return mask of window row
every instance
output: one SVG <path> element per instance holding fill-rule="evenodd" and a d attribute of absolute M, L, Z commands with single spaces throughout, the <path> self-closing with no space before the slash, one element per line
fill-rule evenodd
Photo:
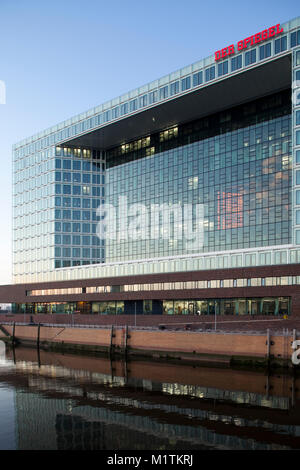
<path fill-rule="evenodd" d="M 103 185 L 102 187 L 99 186 L 93 186 L 81 185 L 83 186 L 75 185 L 69 185 L 61 184 L 57 183 L 56 185 L 55 183 L 55 194 L 57 195 L 61 194 L 66 195 L 88 195 L 96 197 L 100 197 L 100 196 L 104 197 L 105 193 L 105 189 Z"/>
<path fill-rule="evenodd" d="M 76 198 L 66 197 L 56 196 L 55 199 L 55 206 L 57 207 L 61 207 L 86 208 L 86 209 L 90 208 L 97 209 L 101 203 L 104 203 L 104 199 L 92 199 L 84 197 L 85 198 Z"/>
<path fill-rule="evenodd" d="M 51 295 L 79 294 L 84 293 L 90 294 L 97 293 L 111 293 L 130 292 L 149 291 L 172 290 L 206 289 L 215 288 L 256 287 L 281 286 L 294 285 L 300 285 L 300 276 L 283 276 L 281 277 L 251 278 L 214 280 L 192 281 L 142 284 L 103 286 L 92 286 L 72 288 L 45 289 L 43 290 L 32 290 L 26 291 L 26 296 Z"/>
<path fill-rule="evenodd" d="M 75 171 L 85 171 L 100 172 L 105 170 L 105 164 L 103 163 L 92 163 L 88 161 L 84 161 L 82 162 L 78 160 L 55 159 L 55 169 L 71 170 L 71 169 Z"/>
<path fill-rule="evenodd" d="M 55 257 L 71 258 L 75 259 L 82 258 L 91 258 L 89 257 L 100 259 L 100 258 L 104 259 L 104 251 L 99 248 L 92 248 L 94 249 L 86 248 L 81 248 L 77 247 L 73 248 L 67 247 L 55 247 Z"/>
<path fill-rule="evenodd" d="M 62 172 L 56 171 L 55 174 L 55 181 L 58 182 L 71 182 L 87 184 L 104 184 L 105 180 L 104 175 L 87 173 L 72 172 Z"/>

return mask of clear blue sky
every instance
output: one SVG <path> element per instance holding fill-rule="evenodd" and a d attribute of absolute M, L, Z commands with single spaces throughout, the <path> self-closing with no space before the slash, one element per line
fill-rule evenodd
<path fill-rule="evenodd" d="M 0 105 L 0 156 L 1 160 L 0 185 L 0 208 L 2 219 L 0 234 L 0 284 L 11 283 L 11 146 L 20 140 L 119 95 L 212 54 L 217 50 L 274 24 L 281 23 L 300 15 L 299 0 L 234 1 L 170 0 L 153 0 L 149 2 L 133 0 L 0 0 L 0 79 L 5 81 L 7 94 L 5 105 Z"/>

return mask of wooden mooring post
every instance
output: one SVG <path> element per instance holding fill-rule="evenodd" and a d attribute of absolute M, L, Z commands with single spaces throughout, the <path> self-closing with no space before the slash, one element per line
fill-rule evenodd
<path fill-rule="evenodd" d="M 12 339 L 12 344 L 15 344 L 15 322 L 13 322 L 13 326 Z"/>
<path fill-rule="evenodd" d="M 40 323 L 38 323 L 37 334 L 37 348 L 39 348 L 40 344 Z"/>
<path fill-rule="evenodd" d="M 109 350 L 109 354 L 112 355 L 113 353 L 114 347 L 113 343 L 113 339 L 115 336 L 114 331 L 114 327 L 112 324 L 111 329 L 110 344 Z"/>

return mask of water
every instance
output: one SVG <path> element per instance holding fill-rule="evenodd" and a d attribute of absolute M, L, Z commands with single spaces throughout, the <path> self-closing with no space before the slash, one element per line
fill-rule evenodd
<path fill-rule="evenodd" d="M 34 349 L 19 347 L 13 350 L 7 350 L 0 359 L 0 450 L 153 450 L 157 451 L 174 450 L 273 450 L 300 449 L 300 378 L 286 375 L 267 375 L 263 373 L 225 369 L 140 361 L 111 361 L 105 357 L 96 357 L 38 351 Z"/>

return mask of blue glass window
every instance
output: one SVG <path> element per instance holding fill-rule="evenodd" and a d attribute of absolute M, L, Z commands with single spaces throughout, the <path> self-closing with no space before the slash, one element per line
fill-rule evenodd
<path fill-rule="evenodd" d="M 115 119 L 119 117 L 119 107 L 116 107 L 112 109 L 112 119 Z"/>
<path fill-rule="evenodd" d="M 206 82 L 214 79 L 215 77 L 215 67 L 213 66 L 205 70 L 205 80 Z"/>
<path fill-rule="evenodd" d="M 85 258 L 89 258 L 90 256 L 90 249 L 88 248 L 83 248 L 82 251 L 82 257 Z"/>
<path fill-rule="evenodd" d="M 275 40 L 275 54 L 285 51 L 287 48 L 287 36 L 285 36 Z"/>
<path fill-rule="evenodd" d="M 61 248 L 59 247 L 55 247 L 55 256 L 57 257 L 61 256 Z"/>
<path fill-rule="evenodd" d="M 271 56 L 271 43 L 268 43 L 259 47 L 259 60 L 262 60 Z"/>
<path fill-rule="evenodd" d="M 300 162 L 300 150 L 297 150 L 296 153 L 296 164 L 299 164 Z"/>
<path fill-rule="evenodd" d="M 152 104 L 156 102 L 158 98 L 157 99 L 158 94 L 157 90 L 154 91 L 149 93 L 149 104 Z"/>
<path fill-rule="evenodd" d="M 57 210 L 56 208 L 55 213 L 55 219 L 61 219 L 61 210 Z"/>
<path fill-rule="evenodd" d="M 300 28 L 299 30 L 292 33 L 291 34 L 291 47 L 296 47 L 294 46 L 300 45 Z"/>
<path fill-rule="evenodd" d="M 63 260 L 62 263 L 62 267 L 70 267 L 71 265 L 71 261 L 69 260 Z"/>
<path fill-rule="evenodd" d="M 183 78 L 181 81 L 181 90 L 184 91 L 191 88 L 191 77 L 190 76 Z"/>
<path fill-rule="evenodd" d="M 60 159 L 56 159 L 55 162 L 55 168 L 57 169 L 61 169 L 61 160 Z"/>
<path fill-rule="evenodd" d="M 100 204 L 100 199 L 93 199 L 92 202 L 92 208 L 98 208 Z"/>
<path fill-rule="evenodd" d="M 100 240 L 97 236 L 93 236 L 92 239 L 92 245 L 97 246 L 101 245 L 100 244 Z M 97 227 L 97 225 L 94 226 Z"/>
<path fill-rule="evenodd" d="M 228 73 L 228 61 L 224 61 L 226 62 L 222 62 L 218 64 L 218 77 L 222 76 Z"/>
<path fill-rule="evenodd" d="M 55 206 L 61 206 L 61 197 L 57 196 L 55 198 Z"/>
<path fill-rule="evenodd" d="M 80 240 L 80 236 L 78 235 L 73 235 L 72 240 L 72 244 L 75 245 L 79 245 L 81 244 Z"/>
<path fill-rule="evenodd" d="M 144 95 L 140 97 L 139 100 L 139 106 L 142 107 L 143 107 L 147 105 L 147 95 Z"/>
<path fill-rule="evenodd" d="M 108 122 L 111 118 L 111 111 L 109 110 L 107 111 L 103 114 L 103 120 L 104 122 Z M 98 124 L 102 124 L 101 123 L 99 118 Z M 100 118 L 100 115 L 99 116 Z"/>
<path fill-rule="evenodd" d="M 65 232 L 71 232 L 71 223 L 67 222 L 63 222 L 62 227 L 62 231 Z"/>
<path fill-rule="evenodd" d="M 160 88 L 159 92 L 160 94 L 160 99 L 164 99 L 168 98 L 168 86 L 163 86 L 165 87 Z"/>
<path fill-rule="evenodd" d="M 90 220 L 90 211 L 82 211 L 82 219 L 85 220 Z"/>
<path fill-rule="evenodd" d="M 55 235 L 55 244 L 60 244 L 61 242 L 61 235 Z"/>
<path fill-rule="evenodd" d="M 92 249 L 92 257 L 95 258 L 100 258 L 100 249 Z"/>
<path fill-rule="evenodd" d="M 63 219 L 71 219 L 71 211 L 69 210 L 63 210 Z"/>
<path fill-rule="evenodd" d="M 79 223 L 73 223 L 73 232 L 77 233 L 81 231 L 81 224 Z"/>
<path fill-rule="evenodd" d="M 87 198 L 86 198 L 84 199 L 83 199 L 82 203 L 82 207 L 85 208 L 90 208 L 91 206 L 91 200 Z"/>
<path fill-rule="evenodd" d="M 88 223 L 83 223 L 82 225 L 82 229 L 83 233 L 89 233 L 90 231 L 90 224 Z"/>
<path fill-rule="evenodd" d="M 95 184 L 100 184 L 100 175 L 97 175 L 93 174 L 92 177 L 92 183 Z"/>
<path fill-rule="evenodd" d="M 61 184 L 56 184 L 55 187 L 55 194 L 61 194 Z"/>
<path fill-rule="evenodd" d="M 82 182 L 85 183 L 90 183 L 91 179 L 91 178 L 90 174 L 83 174 L 82 177 Z"/>
<path fill-rule="evenodd" d="M 89 171 L 91 170 L 91 166 L 90 162 L 83 162 L 82 167 L 83 171 Z"/>
<path fill-rule="evenodd" d="M 300 185 L 300 170 L 297 170 L 296 173 L 296 184 L 299 185 Z"/>
<path fill-rule="evenodd" d="M 56 232 L 61 231 L 61 222 L 55 222 L 55 230 Z"/>
<path fill-rule="evenodd" d="M 63 235 L 63 244 L 69 245 L 70 243 L 71 245 L 71 235 Z"/>
<path fill-rule="evenodd" d="M 81 199 L 79 198 L 73 198 L 73 207 L 76 208 L 80 208 L 81 206 Z"/>
<path fill-rule="evenodd" d="M 82 244 L 85 245 L 90 245 L 90 236 L 82 236 Z"/>
<path fill-rule="evenodd" d="M 100 196 L 100 187 L 92 187 L 92 196 Z"/>
<path fill-rule="evenodd" d="M 63 200 L 63 207 L 71 207 L 71 198 L 69 197 L 64 197 Z"/>
<path fill-rule="evenodd" d="M 193 75 L 193 86 L 197 86 L 203 83 L 203 72 L 201 71 L 202 72 L 198 72 Z"/>
<path fill-rule="evenodd" d="M 63 194 L 71 194 L 71 185 L 63 185 Z"/>
<path fill-rule="evenodd" d="M 72 256 L 76 258 L 80 258 L 80 250 L 81 252 L 80 248 L 73 248 L 72 252 Z"/>
<path fill-rule="evenodd" d="M 73 170 L 81 170 L 81 161 L 75 160 L 73 162 Z"/>
<path fill-rule="evenodd" d="M 247 66 L 256 62 L 256 49 L 253 49 L 245 53 L 245 65 Z"/>
<path fill-rule="evenodd" d="M 63 160 L 63 169 L 71 169 L 71 160 Z"/>
<path fill-rule="evenodd" d="M 121 115 L 124 115 L 128 113 L 128 103 L 125 103 L 121 105 Z"/>
<path fill-rule="evenodd" d="M 55 181 L 61 181 L 61 173 L 59 172 L 55 172 Z"/>
<path fill-rule="evenodd" d="M 71 249 L 69 248 L 64 247 L 63 250 L 63 257 L 70 257 L 71 255 Z"/>
<path fill-rule="evenodd" d="M 174 95 L 175 94 L 179 93 L 179 81 L 175 81 L 177 82 L 173 82 L 170 86 L 170 96 Z"/>
<path fill-rule="evenodd" d="M 63 181 L 66 182 L 71 182 L 71 173 L 64 172 L 63 175 Z"/>
<path fill-rule="evenodd" d="M 296 125 L 300 125 L 300 111 L 296 111 Z"/>
<path fill-rule="evenodd" d="M 137 110 L 138 106 L 138 104 L 137 99 L 134 99 L 130 101 L 130 112 L 133 112 Z"/>
<path fill-rule="evenodd" d="M 78 210 L 74 211 L 73 209 L 73 214 L 72 216 L 73 220 L 80 220 L 81 216 L 81 211 L 76 211 Z"/>
<path fill-rule="evenodd" d="M 81 193 L 81 187 L 77 185 L 74 185 L 73 188 L 73 195 L 80 195 Z"/>
<path fill-rule="evenodd" d="M 242 68 L 242 54 L 239 55 L 231 59 L 231 71 L 234 71 L 239 69 Z"/>

